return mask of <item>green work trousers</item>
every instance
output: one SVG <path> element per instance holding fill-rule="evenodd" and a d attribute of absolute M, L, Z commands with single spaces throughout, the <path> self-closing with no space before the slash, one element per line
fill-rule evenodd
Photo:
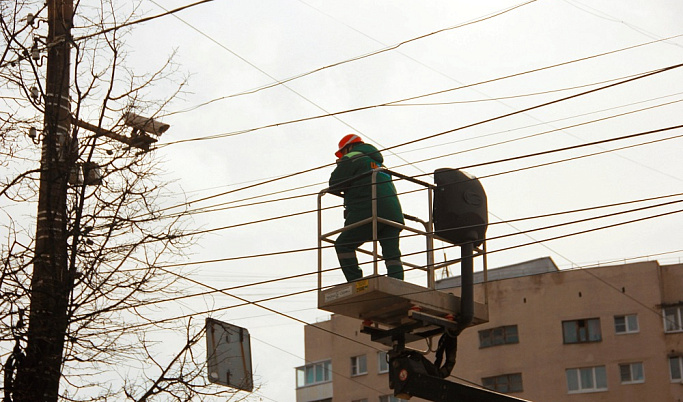
<path fill-rule="evenodd" d="M 362 271 L 359 267 L 356 251 L 363 243 L 372 240 L 372 224 L 368 224 L 342 232 L 335 241 L 335 249 L 343 272 L 348 282 L 354 281 L 363 277 Z M 401 229 L 390 225 L 378 224 L 378 240 L 380 244 L 388 276 L 403 280 L 404 277 L 402 264 L 400 259 L 401 255 L 399 247 L 399 234 Z M 346 225 L 351 224 L 347 220 Z"/>

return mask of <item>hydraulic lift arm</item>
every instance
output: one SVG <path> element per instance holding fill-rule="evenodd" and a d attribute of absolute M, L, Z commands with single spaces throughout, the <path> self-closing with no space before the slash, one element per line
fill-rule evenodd
<path fill-rule="evenodd" d="M 523 402 L 524 400 L 477 387 L 447 380 L 456 362 L 457 339 L 461 332 L 470 326 L 488 321 L 488 310 L 482 312 L 481 303 L 474 302 L 474 252 L 480 245 L 484 246 L 479 255 L 484 256 L 484 272 L 486 268 L 485 234 L 488 223 L 486 194 L 477 178 L 455 169 L 439 169 L 434 172 L 435 185 L 420 183 L 428 188 L 429 218 L 427 222 L 409 216 L 405 218 L 425 224 L 425 234 L 429 237 L 427 245 L 427 288 L 378 275 L 376 265 L 374 275 L 366 279 L 322 290 L 322 241 L 331 241 L 330 236 L 348 229 L 344 228 L 326 234 L 322 233 L 320 197 L 326 192 L 335 193 L 339 188 L 326 189 L 318 196 L 318 231 L 319 245 L 318 262 L 319 308 L 335 313 L 364 320 L 360 331 L 370 335 L 371 340 L 392 348 L 388 353 L 390 387 L 397 397 L 408 399 L 413 396 L 436 402 Z M 459 296 L 438 291 L 435 286 L 434 275 L 433 238 L 439 238 L 461 248 L 461 280 Z M 431 338 L 441 335 L 434 363 L 427 360 L 422 353 L 405 347 L 407 343 Z M 386 171 L 410 182 L 417 182 L 412 178 Z M 373 225 L 381 221 L 374 210 L 372 220 Z M 456 307 L 456 297 L 460 305 Z"/>
<path fill-rule="evenodd" d="M 394 396 L 406 399 L 414 396 L 436 402 L 512 402 L 524 400 L 484 389 L 446 380 L 455 365 L 457 349 L 457 336 L 472 322 L 473 312 L 473 248 L 471 243 L 462 244 L 462 286 L 461 313 L 453 321 L 417 311 L 410 311 L 407 316 L 417 323 L 395 327 L 389 330 L 366 326 L 362 327 L 362 332 L 370 334 L 372 340 L 386 344 L 391 340 L 392 350 L 389 354 L 389 372 L 390 388 L 394 390 Z M 419 352 L 407 349 L 405 345 L 410 336 L 421 338 L 425 338 L 442 333 L 434 363 L 430 362 Z M 429 324 L 438 328 L 434 330 L 415 333 L 413 326 L 417 328 L 427 327 Z"/>
<path fill-rule="evenodd" d="M 413 396 L 437 402 L 520 402 L 524 400 L 488 390 L 449 381 L 440 377 L 434 366 L 420 354 L 415 352 L 407 352 L 390 360 L 389 374 L 390 378 L 390 386 L 394 391 L 394 395 L 406 399 Z"/>
<path fill-rule="evenodd" d="M 524 400 L 489 390 L 450 381 L 446 379 L 449 375 L 455 363 L 457 348 L 457 336 L 461 330 L 457 321 L 453 321 L 416 311 L 411 311 L 408 316 L 417 324 L 410 324 L 390 329 L 382 329 L 367 325 L 362 326 L 361 332 L 371 335 L 371 340 L 387 345 L 392 344 L 392 349 L 389 353 L 389 387 L 394 390 L 394 395 L 400 398 L 407 399 L 413 396 L 437 402 L 529 402 Z M 410 342 L 420 338 L 426 338 L 440 333 L 442 334 L 434 363 L 425 358 L 422 353 L 405 347 L 406 342 Z M 438 329 L 421 332 L 411 332 L 411 326 L 428 328 L 428 325 L 440 327 Z"/>

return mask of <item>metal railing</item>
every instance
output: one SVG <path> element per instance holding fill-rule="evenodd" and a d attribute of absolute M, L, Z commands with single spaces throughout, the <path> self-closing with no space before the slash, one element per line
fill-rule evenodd
<path fill-rule="evenodd" d="M 435 284 L 434 275 L 434 257 L 433 253 L 435 237 L 434 233 L 432 212 L 433 200 L 433 192 L 435 185 L 383 168 L 378 168 L 364 174 L 339 183 L 334 186 L 326 188 L 319 192 L 318 199 L 318 288 L 322 290 L 323 258 L 323 243 L 335 244 L 331 237 L 345 231 L 369 224 L 372 224 L 372 250 L 367 250 L 360 248 L 356 251 L 373 257 L 373 275 L 379 275 L 378 263 L 380 259 L 378 248 L 378 225 L 383 224 L 393 226 L 408 231 L 417 235 L 426 236 L 426 265 L 421 265 L 403 261 L 402 265 L 427 272 L 427 284 L 430 289 L 434 289 Z M 404 213 L 404 219 L 422 224 L 423 230 L 383 218 L 378 216 L 377 177 L 381 172 L 421 186 L 427 192 L 428 218 L 426 221 Z M 326 233 L 322 233 L 322 197 L 326 194 L 335 194 L 331 190 L 338 186 L 349 185 L 368 176 L 371 176 L 371 216 L 362 220 L 349 225 Z"/>

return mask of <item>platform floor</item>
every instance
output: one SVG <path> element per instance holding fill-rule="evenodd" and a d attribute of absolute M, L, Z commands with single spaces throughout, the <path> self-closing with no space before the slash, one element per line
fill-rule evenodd
<path fill-rule="evenodd" d="M 372 276 L 350 283 L 338 285 L 320 292 L 318 296 L 318 308 L 323 310 L 353 318 L 370 321 L 392 327 L 411 323 L 408 312 L 411 308 L 418 307 L 422 312 L 440 317 L 452 315 L 457 317 L 460 312 L 460 297 L 444 292 L 430 289 L 394 278 L 383 276 Z M 488 321 L 488 310 L 486 305 L 475 302 L 473 325 L 484 323 Z"/>

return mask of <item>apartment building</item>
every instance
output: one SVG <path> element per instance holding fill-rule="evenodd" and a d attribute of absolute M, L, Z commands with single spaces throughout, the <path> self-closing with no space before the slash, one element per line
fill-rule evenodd
<path fill-rule="evenodd" d="M 479 385 L 520 398 L 536 402 L 580 401 L 593 402 L 663 401 L 683 402 L 683 264 L 661 265 L 653 261 L 571 270 L 559 270 L 549 257 L 488 271 L 488 284 L 482 283 L 481 273 L 475 273 L 475 298 L 482 303 L 487 288 L 490 322 L 466 329 L 460 336 L 456 366 L 448 380 Z M 360 320 L 334 314 L 330 320 L 305 327 L 305 353 L 308 364 L 297 368 L 297 401 L 374 402 L 397 402 L 388 385 L 387 347 L 369 340 L 369 336 L 360 332 Z M 460 277 L 441 280 L 437 288 L 455 294 L 459 293 Z M 416 342 L 408 347 L 427 351 L 431 347 L 425 342 Z"/>

